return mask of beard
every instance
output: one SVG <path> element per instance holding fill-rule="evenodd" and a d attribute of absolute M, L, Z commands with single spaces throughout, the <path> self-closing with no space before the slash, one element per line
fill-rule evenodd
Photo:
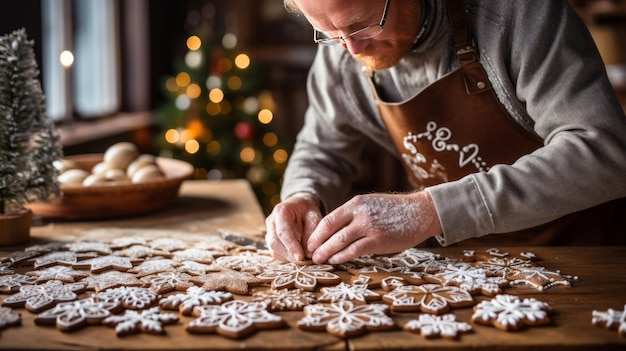
<path fill-rule="evenodd" d="M 353 56 L 353 58 L 360 61 L 368 68 L 372 70 L 381 70 L 390 68 L 397 64 L 412 48 L 418 32 L 421 25 L 420 21 L 422 12 L 421 1 L 408 1 L 404 2 L 396 2 L 399 7 L 397 13 L 401 14 L 398 23 L 395 28 L 396 36 L 393 40 L 382 40 L 378 41 L 374 38 L 366 48 L 358 54 Z"/>
<path fill-rule="evenodd" d="M 353 58 L 362 62 L 367 67 L 372 70 L 381 70 L 390 68 L 397 64 L 403 56 L 411 50 L 413 43 L 413 39 L 408 41 L 378 42 L 372 42 L 367 48 L 357 55 L 353 55 Z"/>

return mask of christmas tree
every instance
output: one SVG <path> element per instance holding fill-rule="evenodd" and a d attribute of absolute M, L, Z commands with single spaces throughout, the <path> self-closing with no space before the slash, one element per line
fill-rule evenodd
<path fill-rule="evenodd" d="M 157 124 L 162 128 L 157 140 L 161 155 L 186 160 L 196 167 L 195 179 L 210 179 L 245 178 L 250 181 L 265 212 L 268 213 L 279 200 L 280 182 L 288 156 L 287 143 L 273 127 L 275 104 L 271 92 L 263 89 L 263 78 L 261 70 L 241 47 L 235 34 L 227 32 L 221 34 L 213 27 L 211 16 L 206 16 L 207 11 L 202 11 L 205 15 L 188 36 L 185 44 L 185 54 L 175 62 L 176 74 L 165 79 L 163 84 L 167 102 L 158 112 Z"/>
<path fill-rule="evenodd" d="M 10 211 L 10 207 L 20 207 L 25 203 L 37 200 L 45 200 L 61 192 L 56 179 L 58 172 L 54 166 L 54 161 L 62 157 L 62 151 L 53 122 L 44 115 L 44 99 L 40 83 L 38 79 L 39 73 L 33 48 L 34 42 L 28 39 L 25 29 L 21 29 L 0 37 L 0 215 Z"/>

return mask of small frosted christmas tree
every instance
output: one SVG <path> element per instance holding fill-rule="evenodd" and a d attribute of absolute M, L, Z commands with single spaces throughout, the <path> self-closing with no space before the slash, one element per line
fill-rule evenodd
<path fill-rule="evenodd" d="M 59 195 L 60 189 L 57 180 L 58 172 L 54 166 L 54 161 L 62 157 L 62 151 L 53 122 L 45 116 L 43 95 L 40 81 L 38 80 L 39 72 L 33 48 L 33 41 L 29 40 L 24 28 L 0 37 L 0 215 L 22 208 L 25 203 L 37 200 L 47 200 L 54 195 Z"/>

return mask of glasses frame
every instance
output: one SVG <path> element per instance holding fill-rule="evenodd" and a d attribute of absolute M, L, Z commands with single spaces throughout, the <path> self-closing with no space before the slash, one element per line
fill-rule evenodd
<path fill-rule="evenodd" d="M 390 0 L 386 0 L 385 6 L 383 12 L 382 17 L 379 23 L 365 27 L 349 34 L 347 37 L 340 36 L 334 37 L 322 38 L 320 37 L 322 32 L 314 29 L 314 43 L 324 45 L 329 45 L 341 43 L 345 43 L 345 40 L 348 38 L 355 40 L 365 40 L 370 39 L 381 34 L 384 30 L 384 26 L 387 18 L 387 15 L 390 3 Z M 364 37 L 358 38 L 354 38 L 360 33 L 375 27 L 379 27 L 380 31 L 375 34 Z"/>

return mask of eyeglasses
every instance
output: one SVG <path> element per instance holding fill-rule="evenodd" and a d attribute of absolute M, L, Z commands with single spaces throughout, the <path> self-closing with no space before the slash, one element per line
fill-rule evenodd
<path fill-rule="evenodd" d="M 314 42 L 317 44 L 328 45 L 341 43 L 345 43 L 345 39 L 350 38 L 354 40 L 364 40 L 372 38 L 382 33 L 384 29 L 384 24 L 385 24 L 390 1 L 386 0 L 384 9 L 381 20 L 378 24 L 371 25 L 351 33 L 346 37 L 341 36 L 335 37 L 329 37 L 324 33 L 318 30 L 314 30 Z"/>

